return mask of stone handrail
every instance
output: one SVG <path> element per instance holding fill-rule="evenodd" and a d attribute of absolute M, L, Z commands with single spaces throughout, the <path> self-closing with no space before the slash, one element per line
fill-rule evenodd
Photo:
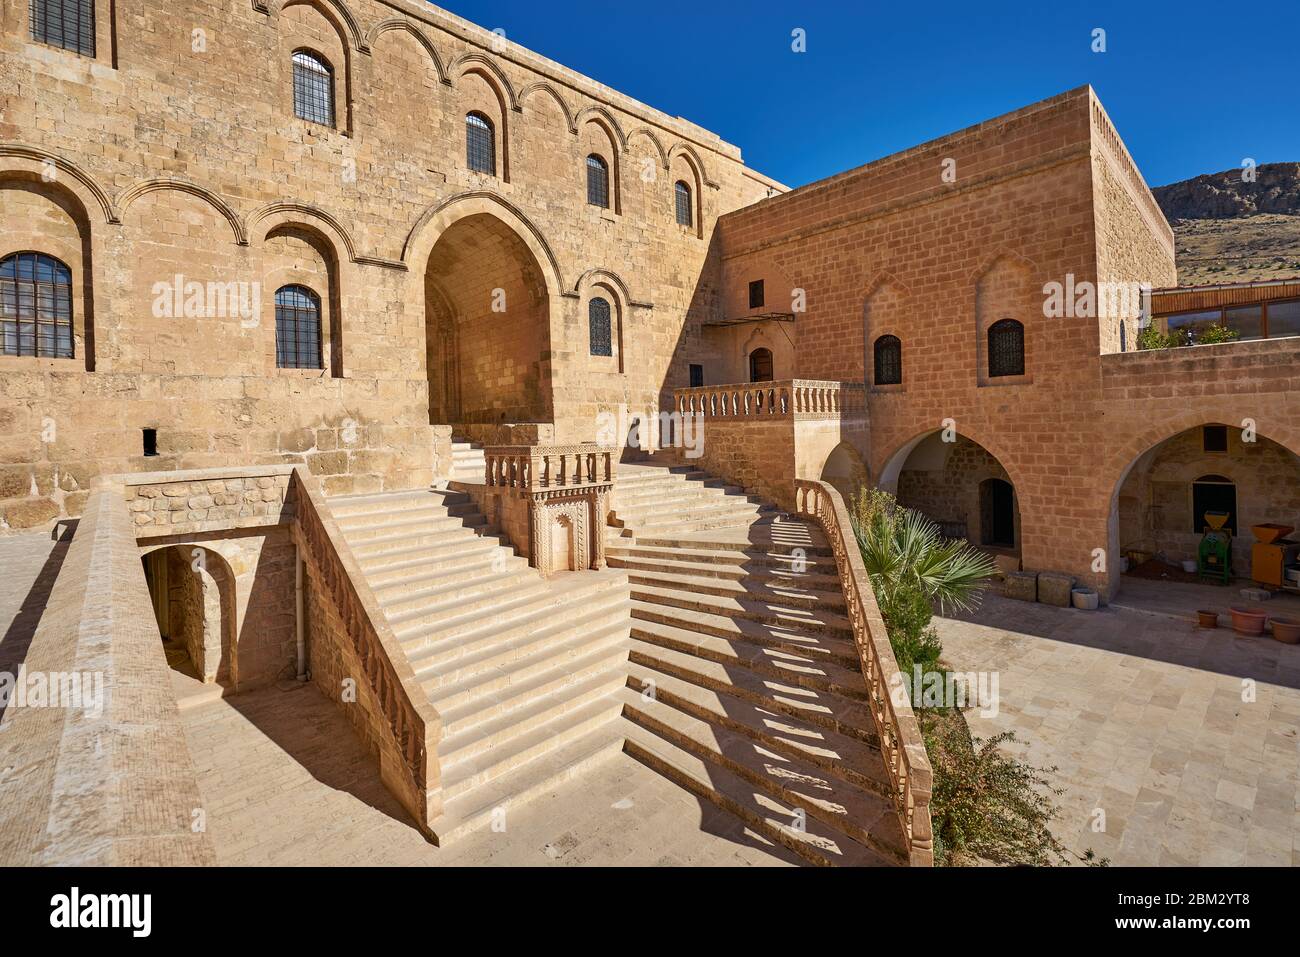
<path fill-rule="evenodd" d="M 683 416 L 737 419 L 817 418 L 864 414 L 866 407 L 866 391 L 863 383 L 795 379 L 783 381 L 709 386 L 674 390 L 676 411 Z"/>
<path fill-rule="evenodd" d="M 591 445 L 539 446 L 495 446 L 484 449 L 486 467 L 485 482 L 488 487 L 508 489 L 520 495 L 549 491 L 590 489 L 614 484 L 614 449 Z"/>
<path fill-rule="evenodd" d="M 374 699 L 383 716 L 393 750 L 400 756 L 411 793 L 398 794 L 424 830 L 441 812 L 437 747 L 441 732 L 441 718 L 417 680 L 407 658 L 320 493 L 300 469 L 294 469 L 293 492 L 298 504 L 296 530 L 304 559 L 311 563 L 340 617 Z"/>
<path fill-rule="evenodd" d="M 881 747 L 893 792 L 894 800 L 906 837 L 911 865 L 930 866 L 933 862 L 933 841 L 930 805 L 933 783 L 932 770 L 917 719 L 905 696 L 896 701 L 893 693 L 899 686 L 899 671 L 867 572 L 858 549 L 847 509 L 839 492 L 827 483 L 813 480 L 796 480 L 797 514 L 814 519 L 825 534 L 833 550 L 868 693 L 869 704 L 881 736 Z"/>

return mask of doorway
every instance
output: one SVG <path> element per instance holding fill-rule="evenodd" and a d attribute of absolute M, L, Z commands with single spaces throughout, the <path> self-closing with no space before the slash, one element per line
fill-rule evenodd
<path fill-rule="evenodd" d="M 981 512 L 981 544 L 993 547 L 1014 548 L 1016 543 L 1015 526 L 1015 502 L 1013 486 L 1008 482 L 1000 479 L 988 479 L 981 484 L 980 490 Z"/>

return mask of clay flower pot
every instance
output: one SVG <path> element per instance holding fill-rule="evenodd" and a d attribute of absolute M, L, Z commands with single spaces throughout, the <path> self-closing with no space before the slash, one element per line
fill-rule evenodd
<path fill-rule="evenodd" d="M 1234 607 L 1230 610 L 1234 631 L 1241 635 L 1257 636 L 1263 634 L 1268 617 L 1266 613 L 1242 608 Z"/>
<path fill-rule="evenodd" d="M 1272 618 L 1273 638 L 1280 642 L 1293 645 L 1300 644 L 1300 621 L 1284 618 Z"/>
<path fill-rule="evenodd" d="M 1208 629 L 1216 629 L 1218 626 L 1218 613 L 1214 611 L 1201 610 L 1197 612 L 1198 616 L 1198 627 Z"/>

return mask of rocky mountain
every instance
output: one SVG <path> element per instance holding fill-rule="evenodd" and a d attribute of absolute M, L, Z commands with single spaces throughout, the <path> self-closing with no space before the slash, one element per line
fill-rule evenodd
<path fill-rule="evenodd" d="M 1249 179 L 1241 168 L 1205 175 L 1152 190 L 1173 228 L 1177 244 L 1180 284 L 1200 284 L 1300 277 L 1300 162 L 1258 165 Z"/>

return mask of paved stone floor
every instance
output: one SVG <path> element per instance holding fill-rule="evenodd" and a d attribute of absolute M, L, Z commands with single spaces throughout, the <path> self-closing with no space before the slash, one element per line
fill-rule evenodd
<path fill-rule="evenodd" d="M 50 531 L 0 536 L 0 671 L 16 672 L 17 668 L 25 659 L 27 650 L 43 612 L 50 592 L 71 538 L 64 526 L 60 526 L 61 537 L 57 542 Z"/>
<path fill-rule="evenodd" d="M 445 865 L 568 866 L 581 864 L 731 866 L 794 864 L 796 859 L 632 759 L 619 755 L 510 815 L 505 833 L 477 832 L 442 850 L 427 843 L 383 786 L 373 763 L 363 752 L 342 714 L 312 686 L 287 685 L 197 704 L 182 711 L 188 744 L 199 774 L 209 830 L 222 865 Z"/>
<path fill-rule="evenodd" d="M 1058 766 L 1057 785 L 1065 789 L 1054 834 L 1078 853 L 1089 847 L 1118 865 L 1300 865 L 1300 648 L 1265 639 L 1237 638 L 1229 628 L 1207 631 L 1172 615 L 1131 610 L 1143 606 L 1143 589 L 1124 589 L 1125 608 L 1087 612 L 1021 603 L 993 595 L 964 620 L 937 619 L 947 663 L 957 671 L 997 671 L 1000 683 L 1000 712 L 993 717 L 968 714 L 973 733 L 981 738 L 1012 729 L 1024 743 L 1011 749 L 1037 765 Z M 1105 811 L 1105 831 L 1097 834 L 1091 827 L 1096 809 Z M 1254 701 L 1242 701 L 1246 679 L 1255 682 Z"/>

